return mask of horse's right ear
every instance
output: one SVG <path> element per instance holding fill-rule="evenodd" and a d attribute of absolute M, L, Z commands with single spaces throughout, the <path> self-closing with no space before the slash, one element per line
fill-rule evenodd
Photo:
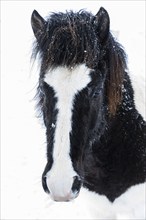
<path fill-rule="evenodd" d="M 107 11 L 102 7 L 101 7 L 95 17 L 94 23 L 97 27 L 97 29 L 96 29 L 98 33 L 99 39 L 100 37 L 101 42 L 104 42 L 107 38 L 109 33 L 110 19 Z"/>
<path fill-rule="evenodd" d="M 41 35 L 44 31 L 46 22 L 39 14 L 36 10 L 34 10 L 31 17 L 31 25 L 35 36 L 38 41 Z"/>

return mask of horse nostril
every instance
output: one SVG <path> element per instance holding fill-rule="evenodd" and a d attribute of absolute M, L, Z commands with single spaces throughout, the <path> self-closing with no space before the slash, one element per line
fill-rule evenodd
<path fill-rule="evenodd" d="M 42 175 L 42 184 L 43 188 L 46 193 L 50 193 L 50 192 L 47 185 L 46 180 L 46 176 Z"/>
<path fill-rule="evenodd" d="M 81 180 L 79 176 L 74 176 L 73 179 L 74 177 L 74 181 L 72 187 L 72 192 L 76 194 L 78 194 L 80 190 L 81 186 Z"/>

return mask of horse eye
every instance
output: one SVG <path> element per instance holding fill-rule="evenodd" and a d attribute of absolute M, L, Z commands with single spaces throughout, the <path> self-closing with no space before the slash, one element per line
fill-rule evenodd
<path fill-rule="evenodd" d="M 92 98 L 96 98 L 100 95 L 101 91 L 101 87 L 100 89 L 97 89 L 93 92 L 92 97 Z"/>
<path fill-rule="evenodd" d="M 39 88 L 41 94 L 44 95 L 45 95 L 49 88 L 49 87 L 46 82 L 41 82 Z"/>
<path fill-rule="evenodd" d="M 40 95 L 45 95 L 44 91 L 40 86 L 39 91 Z"/>

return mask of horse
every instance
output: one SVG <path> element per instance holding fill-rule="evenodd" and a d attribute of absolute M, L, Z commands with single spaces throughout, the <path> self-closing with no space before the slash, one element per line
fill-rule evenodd
<path fill-rule="evenodd" d="M 74 199 L 79 195 L 81 187 L 85 188 L 100 195 L 104 195 L 112 202 L 134 185 L 145 182 L 146 178 L 146 123 L 141 115 L 135 107 L 134 93 L 127 65 L 127 56 L 123 47 L 112 34 L 110 30 L 110 18 L 108 13 L 102 6 L 95 16 L 85 10 L 81 10 L 77 12 L 71 11 L 50 13 L 45 20 L 35 9 L 31 16 L 31 24 L 35 39 L 34 47 L 32 51 L 32 56 L 34 59 L 38 58 L 40 62 L 40 71 L 37 92 L 37 108 L 40 114 L 43 119 L 46 130 L 47 150 L 47 162 L 42 175 L 42 185 L 45 192 L 49 194 L 54 201 L 70 201 Z"/>

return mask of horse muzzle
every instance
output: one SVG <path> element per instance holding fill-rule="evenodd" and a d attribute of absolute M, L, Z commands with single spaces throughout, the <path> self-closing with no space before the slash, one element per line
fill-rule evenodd
<path fill-rule="evenodd" d="M 71 178 L 65 178 L 65 177 L 59 180 L 55 179 L 48 178 L 47 176 L 42 176 L 42 184 L 45 192 L 49 193 L 52 200 L 56 201 L 57 202 L 65 202 L 70 201 L 76 198 L 79 194 L 81 186 L 82 185 L 81 180 L 79 176 L 75 176 Z"/>

